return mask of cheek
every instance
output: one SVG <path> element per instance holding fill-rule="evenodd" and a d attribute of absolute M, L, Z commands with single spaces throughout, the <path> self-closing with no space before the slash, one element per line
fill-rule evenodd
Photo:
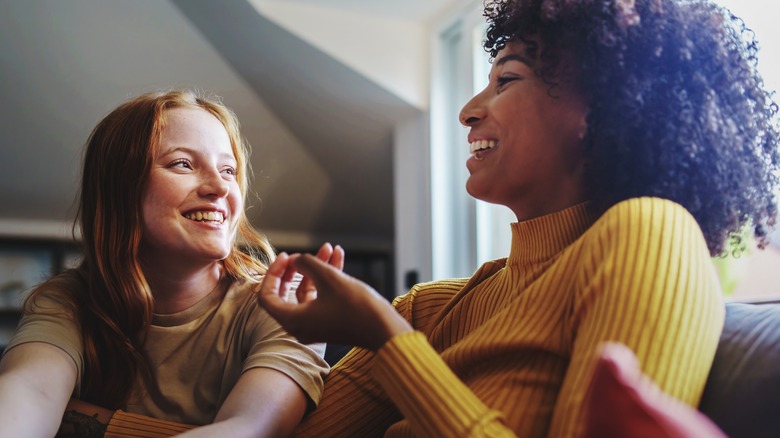
<path fill-rule="evenodd" d="M 184 192 L 181 182 L 176 179 L 169 178 L 153 173 L 148 180 L 147 186 L 143 195 L 143 205 L 158 206 L 175 203 L 180 193 Z"/>
<path fill-rule="evenodd" d="M 140 215 L 144 223 L 144 224 L 148 223 L 150 216 L 155 210 L 156 202 L 154 198 L 151 194 L 147 192 L 143 196 L 139 207 L 141 211 L 140 210 Z"/>
<path fill-rule="evenodd" d="M 243 209 L 244 202 L 243 197 L 237 185 L 231 189 L 228 196 L 229 200 L 229 204 L 234 214 L 234 216 L 241 212 Z"/>

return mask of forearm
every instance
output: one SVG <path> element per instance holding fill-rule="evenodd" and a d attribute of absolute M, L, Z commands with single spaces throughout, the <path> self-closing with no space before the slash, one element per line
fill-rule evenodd
<path fill-rule="evenodd" d="M 98 437 L 109 437 L 118 438 L 125 437 L 150 438 L 167 437 L 176 435 L 194 428 L 195 426 L 157 419 L 137 414 L 129 413 L 121 410 L 113 411 L 76 399 L 71 399 L 66 408 L 59 431 L 58 436 L 63 437 L 81 437 L 85 438 Z"/>
<path fill-rule="evenodd" d="M 371 376 L 370 371 L 374 356 L 373 352 L 363 349 L 352 349 L 331 372 L 326 381 L 322 399 L 318 407 L 306 417 L 300 427 L 295 431 L 294 436 L 318 438 L 324 436 L 381 436 L 390 425 L 402 418 L 383 390 Z"/>
<path fill-rule="evenodd" d="M 501 413 L 485 405 L 450 369 L 421 333 L 415 332 L 396 336 L 381 349 L 377 356 L 372 375 L 382 386 L 414 430 L 418 436 L 507 437 L 515 437 L 514 432 L 505 426 L 502 421 Z"/>
<path fill-rule="evenodd" d="M 54 436 L 59 427 L 68 398 L 73 390 L 76 372 L 73 362 L 62 350 L 47 344 L 32 342 L 16 346 L 7 351 L 0 362 L 0 423 L 6 436 L 36 437 L 41 436 Z"/>
<path fill-rule="evenodd" d="M 35 390 L 31 390 L 11 376 L 0 376 L 0 423 L 3 429 L 3 436 L 32 437 L 43 437 L 52 436 L 56 433 L 59 426 L 62 408 L 39 392 Z"/>
<path fill-rule="evenodd" d="M 220 408 L 213 423 L 185 432 L 182 436 L 187 438 L 220 436 L 239 437 L 281 437 L 290 435 L 295 427 L 299 424 L 306 410 L 308 399 L 301 387 L 291 378 L 282 372 L 269 368 L 257 367 L 244 372 Z"/>

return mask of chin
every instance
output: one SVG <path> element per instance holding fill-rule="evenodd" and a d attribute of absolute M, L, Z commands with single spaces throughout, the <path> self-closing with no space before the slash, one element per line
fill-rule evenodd
<path fill-rule="evenodd" d="M 221 261 L 227 258 L 230 254 L 232 250 L 232 247 L 225 248 L 216 248 L 204 249 L 202 254 L 207 258 L 216 261 Z"/>
<path fill-rule="evenodd" d="M 474 184 L 470 178 L 466 183 L 466 192 L 472 197 L 478 200 L 490 202 L 485 199 L 484 193 L 477 188 L 474 187 Z"/>

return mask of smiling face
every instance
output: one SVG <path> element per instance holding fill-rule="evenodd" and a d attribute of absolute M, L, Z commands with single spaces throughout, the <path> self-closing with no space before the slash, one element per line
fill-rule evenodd
<path fill-rule="evenodd" d="M 179 107 L 166 111 L 166 122 L 163 128 L 148 178 L 148 183 L 142 198 L 142 229 L 141 256 L 151 265 L 160 262 L 208 264 L 226 258 L 232 249 L 238 219 L 243 207 L 243 199 L 236 176 L 237 163 L 228 134 L 221 122 L 206 110 L 195 107 Z"/>
<path fill-rule="evenodd" d="M 521 221 L 564 209 L 585 200 L 583 170 L 584 159 L 580 144 L 586 130 L 585 120 L 587 109 L 585 100 L 574 87 L 574 81 L 561 76 L 553 90 L 534 71 L 537 60 L 528 58 L 524 43 L 512 42 L 498 53 L 492 67 L 487 87 L 468 102 L 461 111 L 460 122 L 470 128 L 468 139 L 472 154 L 466 164 L 470 175 L 466 187 L 469 194 L 480 200 L 508 206 Z"/>

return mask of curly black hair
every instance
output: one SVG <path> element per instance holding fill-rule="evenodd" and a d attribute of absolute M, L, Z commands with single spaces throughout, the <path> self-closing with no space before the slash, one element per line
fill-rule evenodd
<path fill-rule="evenodd" d="M 724 253 L 729 239 L 738 240 L 745 227 L 751 226 L 760 247 L 766 244 L 768 231 L 775 223 L 780 162 L 778 108 L 756 68 L 758 45 L 753 34 L 739 17 L 707 0 L 487 0 L 484 7 L 489 29 L 484 46 L 493 58 L 510 41 L 523 41 L 540 63 L 536 73 L 551 86 L 551 97 L 565 66 L 560 62 L 562 53 L 574 55 L 580 87 L 589 102 L 588 129 L 583 142 L 587 162 L 586 179 L 592 202 L 601 211 L 625 199 L 641 196 L 657 196 L 682 204 L 697 220 L 713 256 Z"/>

